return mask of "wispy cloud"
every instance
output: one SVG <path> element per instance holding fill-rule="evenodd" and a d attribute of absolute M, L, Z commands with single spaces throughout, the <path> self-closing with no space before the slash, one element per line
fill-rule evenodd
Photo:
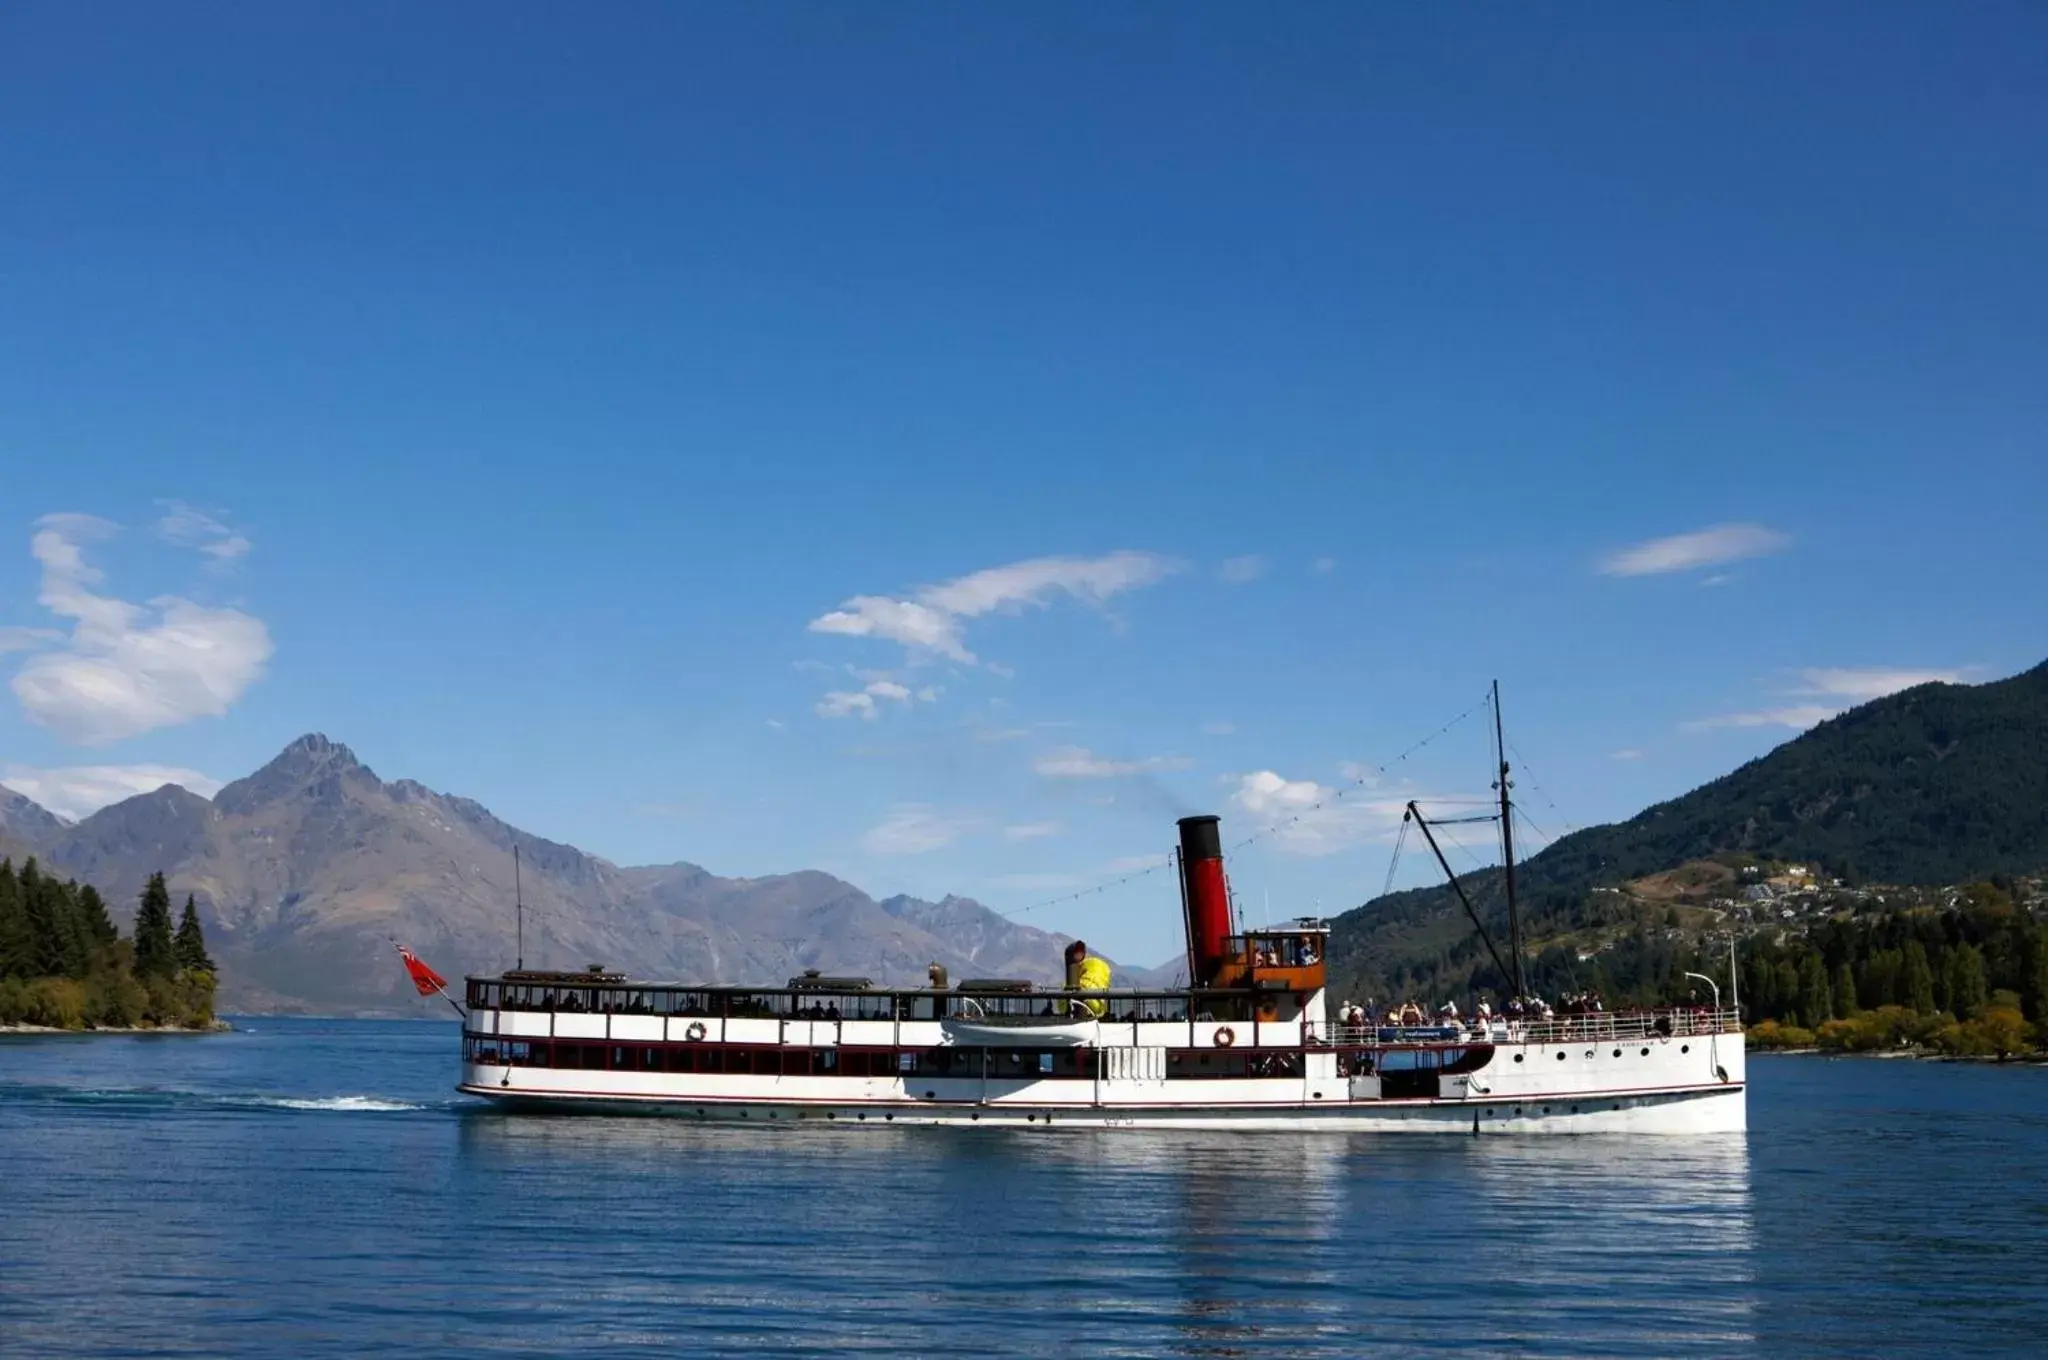
<path fill-rule="evenodd" d="M 1223 581 L 1231 583 L 1243 583 L 1252 581 L 1264 576 L 1268 568 L 1267 558 L 1259 554 L 1247 554 L 1226 559 L 1219 565 L 1218 574 Z"/>
<path fill-rule="evenodd" d="M 76 821 L 104 807 L 173 783 L 209 799 L 223 787 L 223 782 L 195 770 L 152 764 L 43 768 L 15 765 L 0 766 L 0 782 L 50 811 Z"/>
<path fill-rule="evenodd" d="M 813 708 L 821 716 L 832 718 L 855 716 L 871 721 L 878 716 L 884 703 L 892 703 L 907 707 L 919 702 L 930 703 L 939 698 L 940 690 L 935 686 L 925 686 L 915 690 L 888 676 L 882 675 L 871 679 L 859 690 L 827 692 Z"/>
<path fill-rule="evenodd" d="M 903 856 L 930 853 L 952 843 L 977 824 L 977 819 L 966 815 L 945 813 L 923 804 L 903 804 L 892 809 L 882 822 L 867 831 L 860 842 L 868 853 L 883 856 Z"/>
<path fill-rule="evenodd" d="M 1056 836 L 1060 830 L 1060 823 L 1049 821 L 1008 825 L 1003 828 L 1004 839 L 1014 842 L 1020 842 L 1041 839 Z"/>
<path fill-rule="evenodd" d="M 1335 853 L 1387 830 L 1400 819 L 1398 809 L 1390 818 L 1380 805 L 1371 801 L 1338 800 L 1337 790 L 1311 779 L 1290 780 L 1270 769 L 1240 775 L 1230 801 L 1259 827 L 1275 847 L 1287 853 L 1315 857 Z"/>
<path fill-rule="evenodd" d="M 1107 779 L 1187 769 L 1193 762 L 1185 757 L 1162 755 L 1132 760 L 1112 759 L 1098 755 L 1081 746 L 1065 746 L 1043 753 L 1034 762 L 1034 771 L 1044 777 L 1066 779 Z"/>
<path fill-rule="evenodd" d="M 1853 707 L 1922 684 L 1937 682 L 1960 683 L 1967 672 L 1966 668 L 1928 669 L 1883 667 L 1875 668 L 1807 668 L 1796 672 L 1801 683 L 1785 692 L 1788 698 L 1803 701 L 1694 719 L 1680 725 L 1687 730 L 1735 728 L 1779 727 L 1804 731 Z"/>
<path fill-rule="evenodd" d="M 1967 672 L 1965 668 L 1918 669 L 1898 668 L 1809 668 L 1798 672 L 1808 692 L 1838 697 L 1852 704 L 1865 702 L 1927 683 L 1961 683 Z"/>
<path fill-rule="evenodd" d="M 99 745 L 203 716 L 220 716 L 260 676 L 274 649 L 265 624 L 240 610 L 208 608 L 174 596 L 158 597 L 144 607 L 93 591 L 104 575 L 87 563 L 83 545 L 112 536 L 118 526 L 89 515 L 55 514 L 39 520 L 30 548 L 43 569 L 39 602 L 56 617 L 73 621 L 69 635 L 31 656 L 12 680 L 13 690 L 30 720 L 85 745 Z"/>
<path fill-rule="evenodd" d="M 1609 753 L 1609 759 L 1619 761 L 1634 761 L 1644 758 L 1645 752 L 1638 748 L 1621 748 Z"/>
<path fill-rule="evenodd" d="M 166 512 L 156 523 L 157 533 L 167 541 L 176 545 L 195 549 L 209 558 L 209 566 L 219 570 L 229 569 L 253 549 L 253 541 L 215 516 L 194 508 L 179 500 L 166 500 L 158 503 Z"/>
<path fill-rule="evenodd" d="M 18 651 L 34 651 L 63 636 L 60 630 L 44 628 L 20 627 L 0 627 L 0 655 Z"/>
<path fill-rule="evenodd" d="M 1175 560 L 1148 552 L 1125 550 L 1094 558 L 1055 556 L 1027 560 L 980 571 L 916 591 L 906 598 L 872 595 L 855 596 L 808 624 L 812 632 L 891 640 L 904 646 L 913 660 L 934 655 L 966 665 L 979 665 L 979 658 L 965 645 L 965 622 L 993 613 L 1046 606 L 1061 595 L 1099 606 L 1119 594 L 1157 582 L 1181 568 Z"/>
<path fill-rule="evenodd" d="M 1643 541 L 1611 553 L 1597 567 L 1602 574 L 1626 577 L 1689 571 L 1783 551 L 1792 541 L 1789 535 L 1756 523 L 1718 524 L 1692 532 Z"/>

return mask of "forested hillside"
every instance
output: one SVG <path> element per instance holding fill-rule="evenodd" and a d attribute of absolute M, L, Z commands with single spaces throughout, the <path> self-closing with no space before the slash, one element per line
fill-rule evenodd
<path fill-rule="evenodd" d="M 206 1028 L 212 1025 L 215 971 L 191 897 L 187 899 L 179 925 L 173 928 L 170 897 L 161 873 L 151 876 L 139 902 L 131 937 L 122 937 L 96 887 L 50 877 L 31 858 L 17 871 L 10 860 L 0 859 L 0 1024 L 30 1024 L 57 1028 L 142 1027 Z"/>
<path fill-rule="evenodd" d="M 1601 970 L 1627 991 L 1667 989 L 1693 958 L 1691 944 L 1652 929 L 1627 901 L 1594 891 L 1718 854 L 1806 862 L 1849 883 L 1942 884 L 2048 868 L 2048 663 L 2015 677 L 1983 685 L 1926 684 L 1867 704 L 1834 718 L 1720 779 L 1623 823 L 1587 829 L 1563 838 L 1521 866 L 1519 878 L 1535 989 L 1546 994 L 1586 983 L 1585 937 L 1635 925 L 1643 929 L 1601 952 Z M 1501 981 L 1448 889 L 1434 888 L 1388 894 L 1337 919 L 1331 959 L 1341 988 L 1363 995 L 1460 992 L 1475 986 L 1498 989 Z M 1505 904 L 1497 869 L 1462 878 L 1497 940 L 1504 936 Z"/>

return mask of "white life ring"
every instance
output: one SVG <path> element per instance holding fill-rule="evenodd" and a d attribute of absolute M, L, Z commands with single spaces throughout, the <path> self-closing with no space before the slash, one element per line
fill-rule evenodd
<path fill-rule="evenodd" d="M 691 1042 L 699 1042 L 705 1039 L 707 1032 L 706 1025 L 699 1021 L 690 1023 L 685 1032 L 686 1039 Z"/>
<path fill-rule="evenodd" d="M 1213 1041 L 1218 1048 L 1228 1048 L 1234 1045 L 1235 1039 L 1234 1030 L 1227 1026 L 1218 1029 L 1215 1033 Z"/>

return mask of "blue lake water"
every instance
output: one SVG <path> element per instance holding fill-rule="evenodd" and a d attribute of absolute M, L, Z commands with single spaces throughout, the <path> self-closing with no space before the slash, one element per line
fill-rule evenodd
<path fill-rule="evenodd" d="M 435 1024 L 251 1019 L 229 1036 L 0 1037 L 0 1354 L 261 1356 L 648 1353 L 1336 1356 L 1464 1353 L 1631 1356 L 2044 1354 L 2048 1340 L 2048 1070 L 1809 1058 L 1753 1059 L 1750 1134 L 1719 1139 L 1504 1139 L 694 1125 L 664 1120 L 501 1116 L 453 1096 L 454 1028 Z"/>

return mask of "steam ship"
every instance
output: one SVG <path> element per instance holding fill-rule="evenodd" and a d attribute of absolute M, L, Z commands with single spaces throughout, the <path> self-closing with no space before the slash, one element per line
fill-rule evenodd
<path fill-rule="evenodd" d="M 949 980 L 936 965 L 924 988 L 877 987 L 865 979 L 803 975 L 778 988 L 635 981 L 617 973 L 516 971 L 467 979 L 460 1090 L 510 1109 L 665 1114 L 698 1120 L 1444 1133 L 1704 1133 L 1742 1130 L 1746 1124 L 1744 1042 L 1736 1009 L 1714 1007 L 1563 1015 L 1537 1009 L 1520 1015 L 1386 1024 L 1328 1004 L 1326 980 L 1329 923 L 1308 917 L 1276 928 L 1241 929 L 1234 923 L 1216 816 L 1181 819 L 1178 860 L 1190 985 L 1166 989 L 1113 989 L 1108 965 L 1077 943 L 1068 950 L 1065 987 L 1042 988 L 1024 980 Z M 1510 888 L 1514 967 L 1501 970 L 1519 996 L 1526 993 Z"/>

